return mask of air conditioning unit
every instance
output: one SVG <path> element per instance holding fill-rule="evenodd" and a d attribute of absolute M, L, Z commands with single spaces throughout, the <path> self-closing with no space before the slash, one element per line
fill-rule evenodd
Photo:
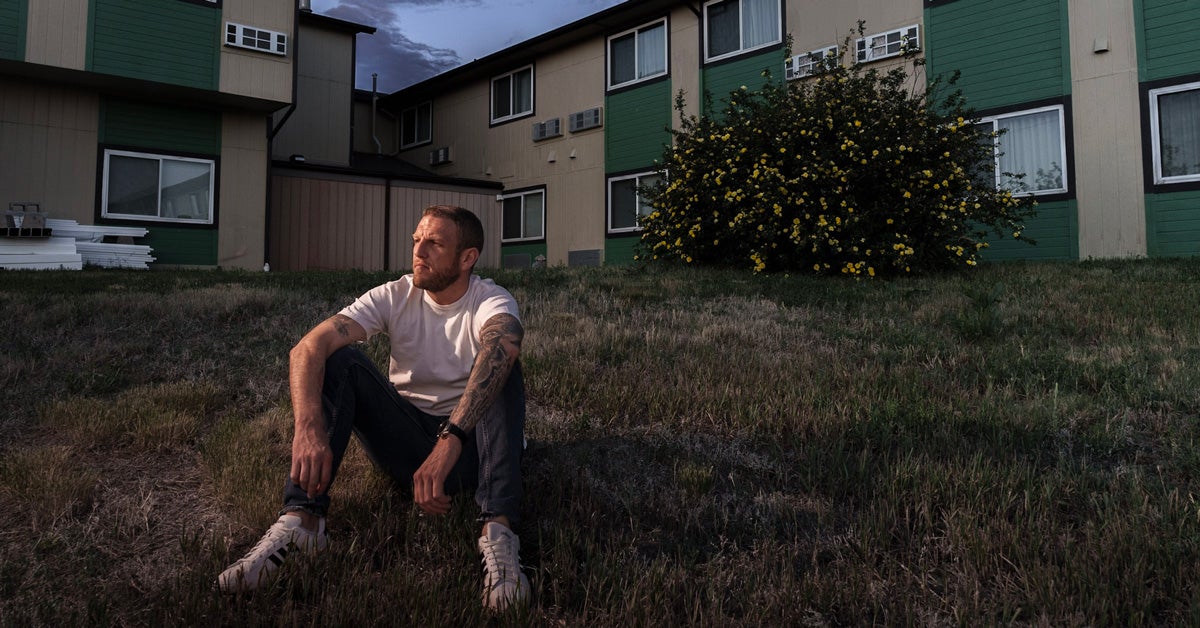
<path fill-rule="evenodd" d="M 793 57 L 785 62 L 785 78 L 790 81 L 812 75 L 827 58 L 838 56 L 838 49 L 836 45 L 800 54 Z"/>
<path fill-rule="evenodd" d="M 602 126 L 602 107 L 596 107 L 590 109 L 570 114 L 569 119 L 569 129 L 572 133 Z"/>
<path fill-rule="evenodd" d="M 225 45 L 283 56 L 287 56 L 287 42 L 288 36 L 284 33 L 254 27 L 231 22 L 226 22 Z"/>
<path fill-rule="evenodd" d="M 450 148 L 446 146 L 429 151 L 429 164 L 433 166 L 451 163 Z"/>
<path fill-rule="evenodd" d="M 558 117 L 541 122 L 537 122 L 532 125 L 532 138 L 534 142 L 562 135 L 560 119 Z"/>

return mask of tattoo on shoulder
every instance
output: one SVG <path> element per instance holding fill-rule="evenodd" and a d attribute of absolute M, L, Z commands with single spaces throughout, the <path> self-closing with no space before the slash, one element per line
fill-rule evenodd
<path fill-rule="evenodd" d="M 481 329 L 481 341 L 486 344 L 490 340 L 506 340 L 520 347 L 524 333 L 523 327 L 518 319 L 510 314 L 499 314 L 487 320 Z"/>
<path fill-rule="evenodd" d="M 351 331 L 349 325 L 349 323 L 353 320 L 348 317 L 339 313 L 332 316 L 329 320 L 331 321 L 339 335 L 343 337 L 350 337 Z"/>

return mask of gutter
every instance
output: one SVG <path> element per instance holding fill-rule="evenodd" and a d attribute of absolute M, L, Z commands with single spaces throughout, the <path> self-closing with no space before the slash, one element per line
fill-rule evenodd
<path fill-rule="evenodd" d="M 272 115 L 267 115 L 266 122 L 268 127 L 267 138 L 267 170 L 264 214 L 263 271 L 269 271 L 271 222 L 271 211 L 273 180 L 272 171 L 273 143 L 274 139 L 292 115 L 297 107 L 299 51 L 298 43 L 300 38 L 300 11 L 311 12 L 310 0 L 298 0 L 297 8 L 294 12 L 293 23 L 294 31 L 291 38 L 292 62 L 292 69 L 291 102 L 282 118 L 272 128 Z"/>

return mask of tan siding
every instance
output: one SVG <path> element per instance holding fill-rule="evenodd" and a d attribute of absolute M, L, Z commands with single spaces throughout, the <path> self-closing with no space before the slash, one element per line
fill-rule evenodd
<path fill-rule="evenodd" d="M 220 65 L 220 90 L 224 92 L 286 103 L 292 100 L 292 64 L 294 57 L 294 49 L 286 56 L 271 55 L 227 46 L 217 42 L 221 46 Z M 225 21 L 286 33 L 292 41 L 295 0 L 224 0 L 222 8 L 222 34 Z"/>
<path fill-rule="evenodd" d="M 265 211 L 267 164 L 265 126 L 260 115 L 226 113 L 222 123 L 222 148 L 219 199 L 218 265 L 230 268 L 257 269 L 263 265 L 263 236 L 265 228 Z"/>
<path fill-rule="evenodd" d="M 19 201 L 38 202 L 53 218 L 72 219 L 89 225 L 94 221 L 96 186 L 96 160 L 98 140 L 98 99 L 93 95 L 67 87 L 46 86 L 0 77 L 0 146 L 5 147 L 0 153 L 0 207 L 7 209 L 9 203 Z"/>
<path fill-rule="evenodd" d="M 352 63 L 353 36 L 343 33 L 332 33 L 305 27 L 301 33 L 303 49 L 299 59 L 300 66 L 297 88 L 297 108 L 275 139 L 274 152 L 276 158 L 285 159 L 294 154 L 303 154 L 308 163 L 345 166 L 349 166 L 351 115 L 354 71 Z"/>
<path fill-rule="evenodd" d="M 77 0 L 41 0 L 29 3 L 26 39 L 26 61 L 46 65 L 78 70 L 84 70 L 86 57 L 86 44 L 88 40 L 88 3 Z"/>
<path fill-rule="evenodd" d="M 1141 256 L 1147 253 L 1144 185 L 1142 159 L 1137 57 L 1132 6 L 1128 3 L 1073 0 L 1069 3 L 1070 23 L 1073 129 L 1075 148 L 1075 183 L 1078 200 L 1079 250 L 1080 258 Z M 1096 38 L 1107 39 L 1108 50 L 1098 53 L 1093 50 Z"/>

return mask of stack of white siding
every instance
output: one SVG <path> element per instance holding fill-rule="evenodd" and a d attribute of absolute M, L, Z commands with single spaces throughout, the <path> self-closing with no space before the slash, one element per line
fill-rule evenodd
<path fill-rule="evenodd" d="M 148 231 L 144 228 L 80 225 L 75 220 L 47 219 L 46 226 L 53 232 L 50 238 L 0 238 L 0 268 L 23 269 L 56 269 L 79 270 L 84 264 L 108 267 L 146 269 L 154 259 L 151 247 L 142 245 L 103 243 L 105 236 L 136 238 L 144 237 Z"/>
<path fill-rule="evenodd" d="M 82 270 L 83 262 L 82 256 L 77 252 L 76 241 L 71 237 L 52 236 L 47 238 L 0 238 L 0 268 L 11 269 L 51 270 L 57 269 Z"/>

